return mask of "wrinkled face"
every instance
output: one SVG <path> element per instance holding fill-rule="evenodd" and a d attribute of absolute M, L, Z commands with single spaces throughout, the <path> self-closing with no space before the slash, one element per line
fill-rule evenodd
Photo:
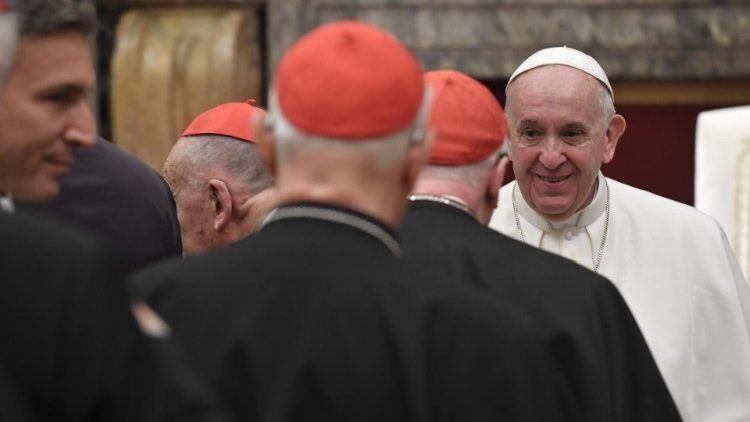
<path fill-rule="evenodd" d="M 509 154 L 520 190 L 524 198 L 536 212 L 548 220 L 557 221 L 564 220 L 590 203 L 600 167 L 612 159 L 619 134 L 610 129 L 610 123 L 606 122 L 599 98 L 600 83 L 592 77 L 578 70 L 566 66 L 553 65 L 537 68 L 519 76 L 511 86 L 508 118 L 510 142 Z"/>
<path fill-rule="evenodd" d="M 74 149 L 93 145 L 95 141 L 95 121 L 86 99 L 87 94 L 94 88 L 95 78 L 87 44 L 83 36 L 74 32 L 64 32 L 47 35 L 24 36 L 19 40 L 16 62 L 0 95 L 0 191 L 9 192 L 19 199 L 30 201 L 44 201 L 54 198 L 59 191 L 60 180 L 68 173 L 73 163 Z"/>

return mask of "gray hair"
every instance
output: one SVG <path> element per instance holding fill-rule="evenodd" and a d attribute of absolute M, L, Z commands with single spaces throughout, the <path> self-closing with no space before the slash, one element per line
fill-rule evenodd
<path fill-rule="evenodd" d="M 430 164 L 425 167 L 420 174 L 419 179 L 446 180 L 455 181 L 474 189 L 484 189 L 484 178 L 487 172 L 497 161 L 501 154 L 505 153 L 507 142 L 507 137 L 502 146 L 487 157 L 477 162 L 465 165 L 457 166 L 451 166 Z"/>
<path fill-rule="evenodd" d="M 2 13 L 0 16 L 0 92 L 14 61 L 17 38 L 17 19 L 15 13 Z"/>
<path fill-rule="evenodd" d="M 309 153 L 334 147 L 358 152 L 370 158 L 370 162 L 381 172 L 385 173 L 393 171 L 400 162 L 411 143 L 422 140 L 426 132 L 432 95 L 431 89 L 426 87 L 420 107 L 412 123 L 405 128 L 397 132 L 383 136 L 363 139 L 352 142 L 348 140 L 314 135 L 302 132 L 286 119 L 279 105 L 277 96 L 273 88 L 269 94 L 270 116 L 273 122 L 273 132 L 276 143 L 277 154 L 280 162 L 291 161 L 301 154 Z"/>
<path fill-rule="evenodd" d="M 586 75 L 592 82 L 596 82 L 598 89 L 598 101 L 604 117 L 605 126 L 609 124 L 616 112 L 612 97 L 607 87 L 602 82 L 590 75 L 586 74 Z M 505 108 L 505 112 L 509 120 L 513 112 L 512 109 L 513 108 L 512 104 L 511 87 L 517 79 L 515 79 L 506 86 L 505 95 L 506 93 Z"/>
<path fill-rule="evenodd" d="M 84 36 L 91 34 L 96 29 L 97 21 L 95 8 L 92 0 L 7 0 L 9 9 L 18 14 L 19 30 L 21 36 L 46 34 L 65 31 L 75 31 Z"/>
<path fill-rule="evenodd" d="M 209 172 L 218 169 L 231 179 L 232 185 L 250 197 L 273 185 L 274 179 L 266 169 L 255 145 L 250 142 L 220 135 L 197 135 L 184 137 L 178 140 L 180 150 L 178 158 L 170 155 L 165 166 L 176 166 L 182 182 L 192 186 L 196 186 L 203 183 L 209 176 Z"/>

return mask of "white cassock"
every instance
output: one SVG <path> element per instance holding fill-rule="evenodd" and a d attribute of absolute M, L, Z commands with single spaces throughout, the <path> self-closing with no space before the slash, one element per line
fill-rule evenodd
<path fill-rule="evenodd" d="M 608 228 L 599 270 L 617 286 L 633 313 L 685 421 L 696 422 L 750 421 L 750 292 L 723 231 L 714 219 L 691 207 L 606 178 L 611 197 Z M 514 181 L 501 188 L 499 205 L 492 217 L 490 227 L 513 238 L 519 238 L 519 224 L 525 242 L 571 259 L 588 268 L 593 269 L 604 233 L 607 195 L 603 176 L 600 172 L 597 191 L 592 204 L 562 224 L 551 224 L 536 214 L 525 201 Z M 515 190 L 518 220 L 511 199 Z"/>

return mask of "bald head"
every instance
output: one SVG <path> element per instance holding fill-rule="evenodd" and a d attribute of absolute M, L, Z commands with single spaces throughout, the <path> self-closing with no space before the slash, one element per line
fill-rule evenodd
<path fill-rule="evenodd" d="M 199 135 L 180 138 L 167 157 L 164 167 L 164 175 L 174 195 L 181 228 L 184 252 L 188 254 L 199 253 L 234 242 L 250 234 L 259 220 L 274 206 L 272 185 L 274 180 L 265 169 L 253 143 L 221 135 Z"/>

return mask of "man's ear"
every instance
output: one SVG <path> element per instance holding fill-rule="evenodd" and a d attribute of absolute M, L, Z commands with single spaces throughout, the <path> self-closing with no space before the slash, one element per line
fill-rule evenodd
<path fill-rule="evenodd" d="M 227 225 L 231 221 L 233 209 L 232 196 L 230 191 L 226 183 L 218 179 L 212 179 L 208 181 L 209 198 L 214 231 L 218 233 L 222 231 Z"/>
<path fill-rule="evenodd" d="M 276 161 L 275 140 L 273 136 L 271 126 L 266 124 L 266 119 L 272 119 L 267 113 L 255 113 L 252 117 L 252 127 L 257 149 L 270 175 L 276 176 Z"/>
<path fill-rule="evenodd" d="M 502 156 L 490 169 L 490 173 L 487 185 L 487 189 L 485 194 L 487 203 L 490 210 L 494 210 L 497 206 L 499 195 L 499 191 L 503 184 L 507 167 L 510 161 L 507 156 Z"/>
<path fill-rule="evenodd" d="M 435 140 L 437 134 L 433 129 L 429 129 L 424 136 L 424 139 L 418 143 L 410 143 L 408 148 L 407 157 L 407 166 L 404 178 L 405 187 L 407 188 L 406 192 L 411 192 L 418 176 L 428 161 L 431 153 L 432 146 Z"/>
<path fill-rule="evenodd" d="M 626 130 L 626 123 L 624 117 L 618 114 L 616 114 L 612 119 L 607 129 L 602 163 L 609 163 L 614 157 L 617 144 L 620 138 Z"/>

